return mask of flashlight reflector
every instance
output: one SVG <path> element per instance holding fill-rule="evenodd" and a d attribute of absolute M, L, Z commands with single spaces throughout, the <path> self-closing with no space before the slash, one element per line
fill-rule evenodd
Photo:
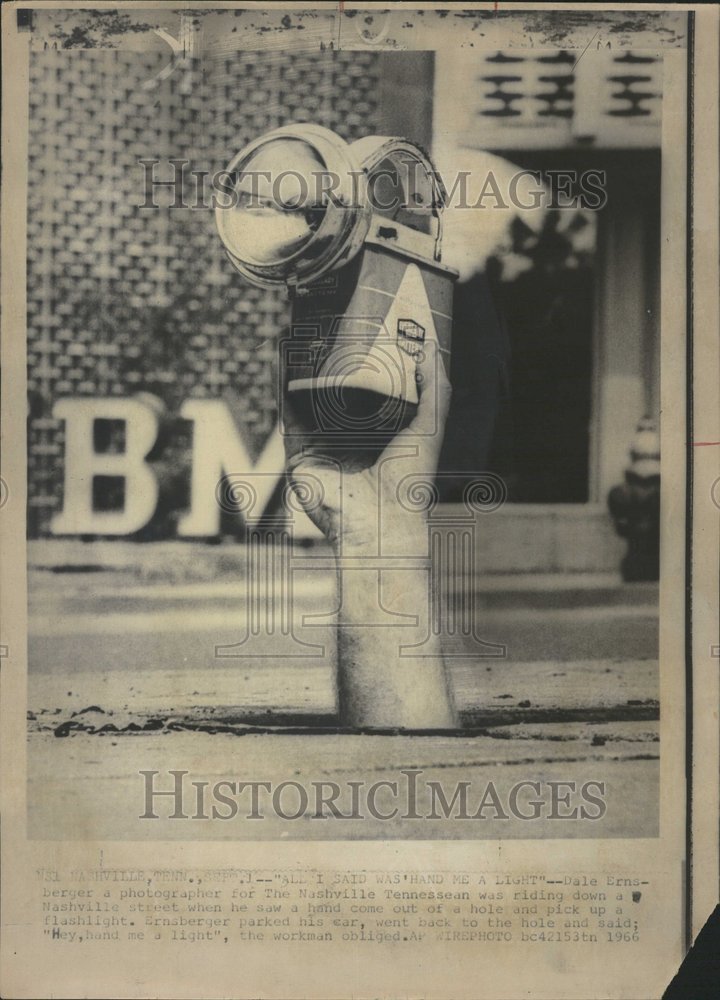
<path fill-rule="evenodd" d="M 229 165 L 228 172 L 234 180 L 230 207 L 218 206 L 215 213 L 218 230 L 232 263 L 249 281 L 264 286 L 282 284 L 295 285 L 314 280 L 330 269 L 348 260 L 360 247 L 369 227 L 371 214 L 367 200 L 365 175 L 346 142 L 329 130 L 314 125 L 295 125 L 277 129 L 256 140 L 239 153 Z"/>
<path fill-rule="evenodd" d="M 325 165 L 310 145 L 298 139 L 276 139 L 268 142 L 251 155 L 242 167 L 234 187 L 233 206 L 222 214 L 223 236 L 236 258 L 260 265 L 278 265 L 292 257 L 310 241 L 322 222 L 325 209 L 315 195 L 320 186 L 314 178 L 322 175 Z"/>

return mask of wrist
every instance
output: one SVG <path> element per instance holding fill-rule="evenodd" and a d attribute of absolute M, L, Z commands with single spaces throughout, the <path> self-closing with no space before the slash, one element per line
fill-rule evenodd
<path fill-rule="evenodd" d="M 380 568 L 391 568 L 395 565 L 406 566 L 409 560 L 424 565 L 429 564 L 429 541 L 427 524 L 423 521 L 412 525 L 389 526 L 378 532 L 357 532 L 343 531 L 330 541 L 335 556 L 340 560 L 350 559 L 357 560 L 372 560 L 373 565 L 382 564 Z"/>
<path fill-rule="evenodd" d="M 381 649 L 383 662 L 389 662 L 399 655 L 400 647 L 425 642 L 429 636 L 432 586 L 429 568 L 406 564 L 401 568 L 383 559 L 381 566 L 376 559 L 372 567 L 345 563 L 340 566 L 338 575 L 339 593 L 338 625 L 344 630 L 360 627 L 364 634 L 362 641 L 377 652 Z"/>

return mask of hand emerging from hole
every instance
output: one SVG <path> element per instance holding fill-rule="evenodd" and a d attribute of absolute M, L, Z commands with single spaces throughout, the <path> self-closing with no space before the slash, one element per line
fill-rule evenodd
<path fill-rule="evenodd" d="M 430 628 L 433 597 L 427 514 L 435 493 L 432 481 L 437 468 L 450 399 L 450 386 L 437 345 L 430 341 L 417 365 L 419 404 L 413 420 L 380 449 L 370 447 L 371 441 L 339 443 L 337 436 L 305 428 L 291 400 L 286 402 L 284 426 L 288 473 L 300 503 L 331 544 L 337 559 L 339 588 L 337 677 L 340 722 L 354 728 L 401 730 L 448 730 L 456 725 L 437 629 Z"/>

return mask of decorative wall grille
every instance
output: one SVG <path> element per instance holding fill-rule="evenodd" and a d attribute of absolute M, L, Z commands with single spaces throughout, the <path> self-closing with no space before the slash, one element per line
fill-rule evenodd
<path fill-rule="evenodd" d="M 146 390 L 160 396 L 171 409 L 189 397 L 216 398 L 232 392 L 244 431 L 258 452 L 276 422 L 275 356 L 277 335 L 290 318 L 284 294 L 244 283 L 225 259 L 211 210 L 139 210 L 144 198 L 142 159 L 187 158 L 190 170 L 217 171 L 250 139 L 289 120 L 312 120 L 335 130 L 349 141 L 379 131 L 379 61 L 376 53 L 338 52 L 289 54 L 227 53 L 164 76 L 168 53 L 80 49 L 33 51 L 30 64 L 28 242 L 29 528 L 31 535 L 48 534 L 50 518 L 60 507 L 64 445 L 62 424 L 51 416 L 54 402 L 63 396 L 126 396 Z"/>
<path fill-rule="evenodd" d="M 461 66 L 455 66 L 455 81 L 464 83 L 462 92 L 471 94 L 463 108 L 465 115 L 464 143 L 470 147 L 494 150 L 587 146 L 607 148 L 651 147 L 660 145 L 662 89 L 662 57 L 658 52 L 594 50 L 583 53 L 574 50 L 532 51 L 515 49 L 483 54 L 464 54 Z"/>

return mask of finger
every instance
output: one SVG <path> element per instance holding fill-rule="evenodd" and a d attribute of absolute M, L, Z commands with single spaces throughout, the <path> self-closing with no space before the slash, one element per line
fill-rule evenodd
<path fill-rule="evenodd" d="M 308 414 L 293 401 L 293 393 L 286 393 L 282 401 L 280 421 L 286 459 L 289 460 L 298 455 L 307 454 L 312 448 L 316 448 L 318 443 L 317 434 L 313 428 L 308 425 Z"/>
<path fill-rule="evenodd" d="M 304 474 L 322 476 L 332 473 L 338 474 L 341 469 L 340 463 L 326 456 L 317 454 L 308 448 L 303 448 L 299 453 L 290 457 L 286 463 L 286 472 L 293 478 L 299 479 Z"/>
<path fill-rule="evenodd" d="M 416 369 L 419 401 L 417 414 L 410 426 L 423 431 L 433 428 L 439 423 L 443 425 L 448 412 L 452 390 L 445 367 L 442 353 L 436 341 L 431 340 L 425 346 L 418 359 Z"/>
<path fill-rule="evenodd" d="M 280 422 L 281 432 L 284 440 L 286 455 L 289 458 L 297 452 L 301 447 L 304 434 L 302 425 L 298 415 L 290 399 L 286 396 L 282 402 L 282 409 L 280 417 Z"/>
<path fill-rule="evenodd" d="M 419 471 L 433 473 L 436 468 L 443 442 L 444 430 L 451 399 L 451 386 L 445 370 L 442 354 L 436 342 L 431 340 L 426 345 L 417 366 L 419 399 L 417 413 L 406 429 L 397 436 L 396 441 L 404 442 L 410 440 L 415 444 L 418 456 Z"/>
<path fill-rule="evenodd" d="M 337 464 L 329 460 L 320 459 L 316 456 L 306 456 L 300 455 L 288 463 L 287 473 L 288 479 L 297 498 L 305 511 L 326 536 L 331 539 L 337 535 L 342 502 L 342 476 Z"/>

